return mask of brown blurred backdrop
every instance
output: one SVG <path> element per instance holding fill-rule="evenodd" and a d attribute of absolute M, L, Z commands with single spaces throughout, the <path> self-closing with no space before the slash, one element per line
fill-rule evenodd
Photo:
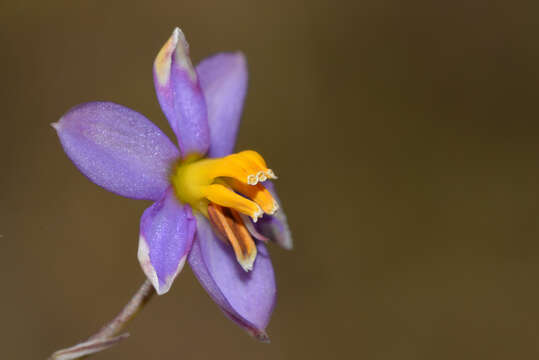
<path fill-rule="evenodd" d="M 222 1 L 0 1 L 0 66 L 1 71 L 0 184 L 1 283 L 0 332 L 1 357 L 7 359 L 43 359 L 56 349 L 86 338 L 114 315 L 144 279 L 136 258 L 139 216 L 149 203 L 124 199 L 100 189 L 81 175 L 66 157 L 50 124 L 75 104 L 92 100 L 110 100 L 140 111 L 171 135 L 154 95 L 151 68 L 154 56 L 177 24 L 186 32 L 195 61 L 218 51 L 242 50 L 248 58 L 251 80 L 237 148 L 260 150 L 280 176 L 278 186 L 296 241 L 293 253 L 271 247 L 279 288 L 278 303 L 269 327 L 272 344 L 257 344 L 221 314 L 186 267 L 168 295 L 156 298 L 130 326 L 132 337 L 123 344 L 99 355 L 95 359 L 536 359 L 539 354 L 539 126 L 538 122 L 539 40 L 539 3 L 535 1 L 332 1 L 328 0 Z"/>

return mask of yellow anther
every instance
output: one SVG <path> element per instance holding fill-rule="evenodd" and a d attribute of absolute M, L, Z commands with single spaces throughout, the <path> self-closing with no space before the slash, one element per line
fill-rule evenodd
<path fill-rule="evenodd" d="M 252 270 L 257 253 L 257 249 L 251 236 L 246 228 L 245 224 L 238 213 L 236 211 L 218 206 L 219 205 L 211 204 L 208 207 L 208 213 L 210 221 L 211 221 L 220 237 L 225 239 L 232 246 L 237 260 L 244 270 L 248 271 Z"/>
<path fill-rule="evenodd" d="M 211 202 L 221 206 L 231 208 L 236 210 L 251 217 L 254 222 L 257 222 L 258 218 L 262 216 L 263 212 L 258 204 L 236 193 L 230 189 L 220 184 L 213 184 L 204 188 L 204 196 Z"/>
<path fill-rule="evenodd" d="M 233 189 L 244 195 L 246 197 L 252 200 L 259 205 L 266 214 L 272 215 L 277 211 L 279 207 L 277 203 L 274 199 L 269 191 L 261 184 L 257 184 L 253 186 L 245 184 L 236 180 L 232 179 L 227 181 Z"/>

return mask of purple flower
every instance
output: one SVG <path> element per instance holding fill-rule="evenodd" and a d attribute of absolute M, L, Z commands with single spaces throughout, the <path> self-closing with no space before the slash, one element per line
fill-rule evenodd
<path fill-rule="evenodd" d="M 221 53 L 205 59 L 196 68 L 191 64 L 188 45 L 181 30 L 177 28 L 156 57 L 153 68 L 155 88 L 159 102 L 177 138 L 178 148 L 149 120 L 134 110 L 109 102 L 92 102 L 79 105 L 68 111 L 54 126 L 66 153 L 82 173 L 99 186 L 125 197 L 155 201 L 141 216 L 138 256 L 142 269 L 159 294 L 166 293 L 187 259 L 201 284 L 226 315 L 260 340 L 268 340 L 265 330 L 274 306 L 276 291 L 273 268 L 264 241 L 270 238 L 287 249 L 293 246 L 284 213 L 279 209 L 274 188 L 268 180 L 277 178 L 260 154 L 250 150 L 232 154 L 247 86 L 247 72 L 245 58 L 241 53 Z"/>

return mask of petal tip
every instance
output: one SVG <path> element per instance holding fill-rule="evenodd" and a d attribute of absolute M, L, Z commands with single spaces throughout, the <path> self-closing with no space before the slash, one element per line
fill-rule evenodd
<path fill-rule="evenodd" d="M 287 238 L 289 239 L 279 240 L 277 241 L 278 245 L 282 248 L 288 251 L 290 251 L 294 250 L 293 242 L 291 238 Z"/>
<path fill-rule="evenodd" d="M 232 53 L 231 54 L 235 59 L 238 65 L 245 65 L 246 63 L 246 57 L 244 53 L 241 51 L 239 50 Z"/>
<path fill-rule="evenodd" d="M 176 271 L 165 278 L 164 282 L 160 281 L 154 267 L 151 262 L 149 255 L 149 248 L 147 244 L 146 240 L 142 234 L 139 239 L 138 259 L 144 272 L 147 277 L 151 282 L 155 290 L 158 295 L 163 295 L 169 291 L 176 277 L 180 273 L 184 266 L 188 255 L 183 256 L 180 260 L 177 267 Z"/>
<path fill-rule="evenodd" d="M 156 271 L 151 263 L 149 255 L 149 248 L 146 240 L 144 236 L 140 234 L 139 240 L 139 244 L 137 256 L 140 264 L 143 270 L 143 271 L 154 287 L 157 293 L 161 296 L 162 292 L 160 289 L 159 283 Z"/>
<path fill-rule="evenodd" d="M 182 46 L 187 49 L 189 48 L 189 46 L 186 40 L 185 34 L 183 32 L 179 27 L 175 27 L 173 31 L 172 36 L 174 40 L 174 47 L 176 47 L 180 39 L 182 42 Z"/>
<path fill-rule="evenodd" d="M 176 27 L 173 31 L 170 37 L 160 50 L 154 62 L 154 69 L 158 82 L 161 86 L 165 86 L 169 80 L 172 66 L 176 66 L 185 71 L 193 82 L 196 82 L 196 73 L 189 57 L 189 45 L 184 34 L 180 28 Z"/>
<path fill-rule="evenodd" d="M 160 284 L 159 289 L 157 292 L 160 295 L 167 293 L 170 289 L 172 284 L 179 273 L 180 273 L 184 266 L 186 261 L 187 255 L 184 255 L 180 260 L 177 267 L 176 271 L 172 274 L 166 277 L 164 284 Z"/>
<path fill-rule="evenodd" d="M 62 120 L 59 120 L 59 121 L 51 123 L 50 122 L 50 126 L 56 130 L 57 131 L 59 131 L 60 127 L 60 121 Z"/>
<path fill-rule="evenodd" d="M 189 56 L 189 45 L 187 41 L 184 33 L 179 27 L 175 27 L 175 28 L 172 33 L 171 38 L 172 39 L 171 48 L 176 50 L 178 53 L 178 47 L 181 52 L 180 53 L 181 56 Z M 177 45 L 179 44 L 180 46 Z"/>
<path fill-rule="evenodd" d="M 154 61 L 154 68 L 155 74 L 160 85 L 162 86 L 166 85 L 169 79 L 170 75 L 170 71 L 172 59 L 172 55 L 177 46 L 180 35 L 183 35 L 182 31 L 177 26 L 173 31 L 170 37 L 160 50 Z"/>
<path fill-rule="evenodd" d="M 286 250 L 290 251 L 294 249 L 294 245 L 292 235 L 291 237 L 290 231 L 291 230 L 287 229 L 287 233 L 283 234 L 282 235 L 277 237 L 277 242 L 280 247 Z"/>
<path fill-rule="evenodd" d="M 197 83 L 197 76 L 189 55 L 189 45 L 183 32 L 177 27 L 174 31 L 173 35 L 175 38 L 176 45 L 175 43 L 174 63 L 177 67 L 185 71 L 193 83 Z"/>
<path fill-rule="evenodd" d="M 254 331 L 251 331 L 251 335 L 257 340 L 263 343 L 269 344 L 271 342 L 270 339 L 269 335 L 263 330 L 258 330 Z"/>
<path fill-rule="evenodd" d="M 177 26 L 176 26 L 173 31 L 172 33 L 172 37 L 174 38 L 176 42 L 180 35 L 183 35 L 183 33 L 181 29 Z"/>

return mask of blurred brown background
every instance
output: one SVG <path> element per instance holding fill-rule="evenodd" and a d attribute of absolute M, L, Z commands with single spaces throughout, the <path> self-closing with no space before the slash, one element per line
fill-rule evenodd
<path fill-rule="evenodd" d="M 136 258 L 139 216 L 149 203 L 124 199 L 100 189 L 81 175 L 66 157 L 50 124 L 75 104 L 92 100 L 110 100 L 140 111 L 171 135 L 154 95 L 151 68 L 154 56 L 177 24 L 186 32 L 195 62 L 217 51 L 243 50 L 250 66 L 250 86 L 237 148 L 260 150 L 280 176 L 278 186 L 296 241 L 293 253 L 271 247 L 279 288 L 278 303 L 269 327 L 272 344 L 258 344 L 220 313 L 186 267 L 168 295 L 158 298 L 130 325 L 131 339 L 95 359 L 536 359 L 539 354 L 539 125 L 538 121 L 539 41 L 538 1 L 379 1 L 282 0 L 268 1 L 0 1 L 1 126 L 0 131 L 0 220 L 1 280 L 0 335 L 2 359 L 43 359 L 55 350 L 86 338 L 114 315 L 144 279 Z"/>

